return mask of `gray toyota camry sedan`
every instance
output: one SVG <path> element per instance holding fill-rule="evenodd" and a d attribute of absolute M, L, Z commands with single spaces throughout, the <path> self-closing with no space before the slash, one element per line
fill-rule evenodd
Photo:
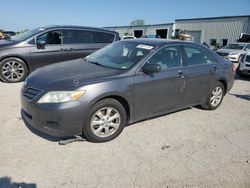
<path fill-rule="evenodd" d="M 190 106 L 199 105 L 209 110 L 215 110 L 221 103 L 225 94 L 232 88 L 234 81 L 235 68 L 233 64 L 219 56 L 205 47 L 191 42 L 175 41 L 160 39 L 136 39 L 116 42 L 82 59 L 73 60 L 47 66 L 39 69 L 30 74 L 24 82 L 21 92 L 21 98 L 22 108 L 21 112 L 23 120 L 28 127 L 32 127 L 44 134 L 56 137 L 62 137 L 78 135 L 84 135 L 90 142 L 103 142 L 112 140 L 118 136 L 126 125 L 141 120 L 157 116 L 182 109 Z"/>

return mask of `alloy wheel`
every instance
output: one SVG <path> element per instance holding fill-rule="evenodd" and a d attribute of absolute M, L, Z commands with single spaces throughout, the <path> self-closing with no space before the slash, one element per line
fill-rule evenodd
<path fill-rule="evenodd" d="M 104 107 L 96 112 L 93 116 L 90 123 L 91 130 L 96 136 L 101 137 L 108 137 L 115 133 L 118 129 L 120 125 L 121 121 L 121 116 L 117 110 L 115 108 L 111 107 Z"/>
<path fill-rule="evenodd" d="M 24 74 L 25 74 L 25 70 L 23 66 L 20 62 L 16 61 L 12 60 L 14 61 L 9 61 L 5 63 L 2 67 L 2 75 L 8 80 L 14 81 L 18 81 L 23 78 Z"/>
<path fill-rule="evenodd" d="M 210 98 L 210 102 L 213 107 L 215 107 L 220 104 L 221 101 L 223 96 L 223 91 L 221 87 L 217 86 L 212 92 L 212 94 Z"/>

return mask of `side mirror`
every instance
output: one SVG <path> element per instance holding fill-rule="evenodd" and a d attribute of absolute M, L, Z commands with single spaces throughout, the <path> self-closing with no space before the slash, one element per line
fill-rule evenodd
<path fill-rule="evenodd" d="M 145 73 L 156 73 L 161 71 L 161 66 L 158 64 L 153 64 L 147 63 L 142 67 L 142 71 Z"/>
<path fill-rule="evenodd" d="M 40 39 L 36 41 L 37 49 L 45 49 L 46 41 L 42 40 L 40 40 Z"/>

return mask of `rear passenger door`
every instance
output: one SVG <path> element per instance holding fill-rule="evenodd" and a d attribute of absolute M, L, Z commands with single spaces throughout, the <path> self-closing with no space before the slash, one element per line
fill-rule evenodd
<path fill-rule="evenodd" d="M 205 51 L 205 49 L 196 46 L 190 45 L 183 45 L 182 47 L 185 65 L 186 81 L 186 88 L 184 97 L 184 101 L 185 105 L 194 105 L 198 104 L 204 100 L 208 95 L 209 94 L 211 85 L 215 83 L 216 78 L 216 74 L 218 70 L 218 65 L 212 55 Z"/>
<path fill-rule="evenodd" d="M 63 49 L 66 53 L 66 59 L 64 60 L 70 60 L 84 57 L 94 52 L 97 48 L 94 47 L 92 41 L 92 35 L 91 31 L 85 30 L 68 29 L 64 29 L 63 32 L 63 41 L 64 47 Z"/>
<path fill-rule="evenodd" d="M 89 30 L 73 29 L 64 29 L 63 32 L 63 40 L 64 48 L 63 50 L 67 52 L 66 60 L 75 59 L 85 57 L 90 54 L 110 43 L 114 41 L 114 36 L 110 34 L 106 35 L 106 33 L 98 32 Z"/>

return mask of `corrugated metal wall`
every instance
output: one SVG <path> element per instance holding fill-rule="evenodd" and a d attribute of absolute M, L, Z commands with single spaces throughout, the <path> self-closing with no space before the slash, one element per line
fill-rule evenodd
<path fill-rule="evenodd" d="M 136 26 L 136 27 L 131 26 L 127 26 L 121 27 L 123 26 L 115 27 L 105 27 L 103 28 L 118 32 L 120 36 L 121 37 L 125 35 L 125 34 L 134 35 L 134 30 L 143 30 L 143 35 L 152 34 L 156 34 L 156 30 L 159 29 L 166 29 L 168 30 L 168 34 L 167 35 L 169 40 L 172 36 L 173 24 L 162 24 L 160 25 L 148 25 L 140 27 Z"/>
<path fill-rule="evenodd" d="M 201 41 L 199 42 L 205 42 L 209 44 L 210 39 L 217 39 L 217 42 L 220 43 L 222 39 L 228 39 L 228 42 L 236 42 L 242 32 L 247 32 L 249 19 L 248 17 L 241 17 L 239 18 L 235 17 L 237 18 L 213 19 L 207 19 L 188 20 L 184 20 L 176 21 L 176 26 L 175 24 L 176 29 L 178 29 L 190 31 L 201 31 Z"/>

